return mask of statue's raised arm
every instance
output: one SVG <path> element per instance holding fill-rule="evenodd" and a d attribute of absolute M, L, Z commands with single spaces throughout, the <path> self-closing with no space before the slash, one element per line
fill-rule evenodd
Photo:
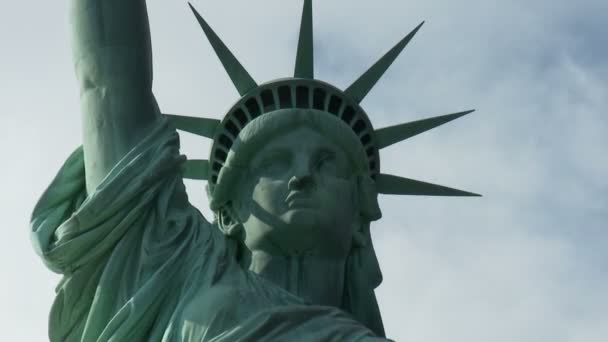
<path fill-rule="evenodd" d="M 152 91 L 152 65 L 151 40 L 145 0 L 71 0 L 72 4 L 71 16 L 73 37 L 73 55 L 76 73 L 80 85 L 83 122 L 84 156 L 85 160 L 87 189 L 90 193 L 122 157 L 149 133 L 151 127 L 160 115 Z"/>

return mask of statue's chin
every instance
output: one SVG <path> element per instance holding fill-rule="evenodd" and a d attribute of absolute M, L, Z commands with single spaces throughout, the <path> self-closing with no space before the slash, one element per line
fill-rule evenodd
<path fill-rule="evenodd" d="M 291 207 L 280 215 L 274 217 L 272 223 L 259 220 L 253 220 L 245 225 L 246 235 L 246 244 L 251 251 L 264 251 L 269 254 L 279 256 L 312 255 L 343 258 L 350 250 L 351 236 L 346 232 L 332 231 L 341 228 L 332 221 L 332 217 L 325 216 L 323 211 L 318 208 L 302 207 Z"/>
<path fill-rule="evenodd" d="M 277 218 L 280 223 L 270 229 L 267 238 L 271 238 L 274 243 L 280 245 L 283 252 L 289 254 L 299 254 L 305 252 L 309 252 L 315 248 L 315 241 L 320 238 L 321 228 L 319 224 L 318 211 L 310 208 L 293 208 L 288 210 Z"/>

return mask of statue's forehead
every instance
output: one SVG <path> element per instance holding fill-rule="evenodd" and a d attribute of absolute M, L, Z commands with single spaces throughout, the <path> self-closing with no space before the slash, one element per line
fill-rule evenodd
<path fill-rule="evenodd" d="M 308 125 L 302 124 L 288 131 L 282 132 L 271 138 L 260 147 L 255 158 L 260 155 L 279 152 L 302 153 L 313 152 L 321 150 L 327 150 L 337 152 L 346 153 L 340 144 L 331 137 L 321 134 Z"/>
<path fill-rule="evenodd" d="M 285 158 L 302 158 L 307 159 L 315 158 L 325 154 L 330 154 L 337 157 L 342 160 L 346 160 L 350 159 L 347 152 L 340 144 L 306 126 L 303 126 L 289 132 L 286 132 L 270 140 L 259 149 L 251 158 L 249 162 L 251 168 L 262 162 L 266 162 L 275 158 L 283 160 Z"/>

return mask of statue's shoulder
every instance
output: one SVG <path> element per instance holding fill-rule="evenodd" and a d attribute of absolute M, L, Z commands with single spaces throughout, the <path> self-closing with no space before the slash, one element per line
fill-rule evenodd
<path fill-rule="evenodd" d="M 189 331 L 192 336 L 215 336 L 238 326 L 240 321 L 241 323 L 265 308 L 268 303 L 257 293 L 255 287 L 249 286 L 247 281 L 243 278 L 231 274 L 229 282 L 222 281 L 206 289 L 199 289 L 195 295 L 188 299 L 181 314 L 183 329 Z"/>
<path fill-rule="evenodd" d="M 234 262 L 225 269 L 219 280 L 209 287 L 197 289 L 196 294 L 187 299 L 181 316 L 186 320 L 202 323 L 213 321 L 219 317 L 233 319 L 237 322 L 263 310 L 273 307 L 294 304 L 302 304 L 301 300 L 266 280 L 242 268 L 238 263 Z"/>

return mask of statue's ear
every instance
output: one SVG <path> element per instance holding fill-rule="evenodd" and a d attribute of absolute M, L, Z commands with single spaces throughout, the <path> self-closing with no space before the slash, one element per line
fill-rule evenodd
<path fill-rule="evenodd" d="M 242 224 L 237 216 L 235 211 L 231 202 L 229 202 L 217 211 L 216 215 L 218 221 L 218 225 L 221 231 L 227 236 L 235 238 L 241 234 L 242 230 Z"/>
<path fill-rule="evenodd" d="M 378 202 L 378 193 L 376 187 L 375 181 L 368 175 L 358 175 L 358 184 L 359 204 L 361 212 L 361 215 L 363 219 L 371 222 L 380 219 L 382 215 Z"/>

